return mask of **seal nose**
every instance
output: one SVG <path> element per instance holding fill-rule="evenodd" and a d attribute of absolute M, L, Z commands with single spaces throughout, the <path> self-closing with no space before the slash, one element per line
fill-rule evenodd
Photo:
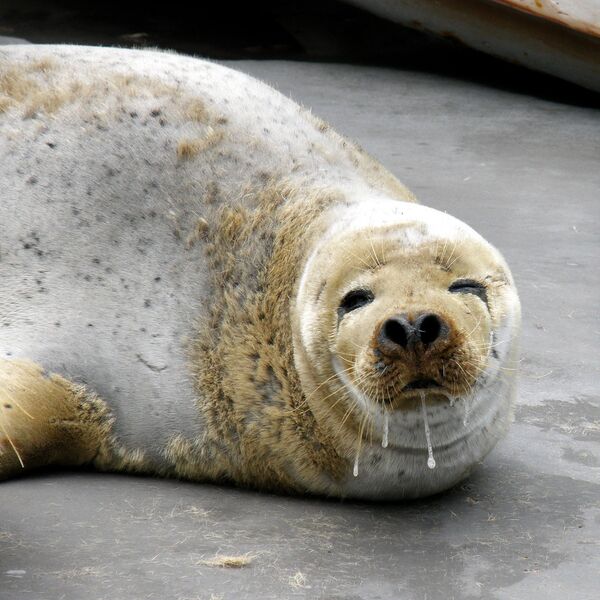
<path fill-rule="evenodd" d="M 448 327 L 442 318 L 432 313 L 422 313 L 411 319 L 407 314 L 397 315 L 385 321 L 380 329 L 379 340 L 380 344 L 384 350 L 394 351 L 400 349 L 408 349 L 419 345 L 429 346 L 446 337 L 448 333 Z"/>
<path fill-rule="evenodd" d="M 417 336 L 422 344 L 428 345 L 432 344 L 437 340 L 447 335 L 448 330 L 443 321 L 438 315 L 432 313 L 420 315 L 415 322 L 415 328 Z"/>

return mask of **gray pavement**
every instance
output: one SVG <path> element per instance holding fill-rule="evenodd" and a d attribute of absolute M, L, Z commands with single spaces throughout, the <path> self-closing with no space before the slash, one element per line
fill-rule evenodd
<path fill-rule="evenodd" d="M 227 64 L 262 78 L 329 121 L 341 132 L 358 141 L 405 182 L 425 204 L 448 211 L 469 223 L 503 251 L 514 271 L 523 303 L 523 337 L 520 387 L 515 423 L 510 432 L 469 480 L 446 494 L 417 502 L 376 505 L 271 496 L 236 489 L 133 477 L 84 473 L 50 472 L 0 485 L 0 599 L 169 599 L 320 598 L 330 600 L 418 599 L 591 600 L 600 596 L 600 113 L 594 110 L 417 72 L 340 65 L 241 61 Z M 245 555 L 250 564 L 237 570 L 202 563 L 218 555 Z"/>

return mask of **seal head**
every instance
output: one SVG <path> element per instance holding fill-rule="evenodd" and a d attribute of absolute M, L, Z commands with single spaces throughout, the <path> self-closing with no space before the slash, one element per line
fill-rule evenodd
<path fill-rule="evenodd" d="M 339 450 L 353 467 L 343 485 L 345 494 L 363 497 L 411 497 L 438 492 L 458 482 L 486 455 L 504 433 L 511 417 L 520 312 L 519 303 L 510 271 L 498 251 L 464 223 L 444 213 L 415 204 L 384 200 L 366 205 L 359 203 L 332 219 L 332 227 L 306 263 L 296 302 L 296 361 L 311 410 L 329 429 Z"/>

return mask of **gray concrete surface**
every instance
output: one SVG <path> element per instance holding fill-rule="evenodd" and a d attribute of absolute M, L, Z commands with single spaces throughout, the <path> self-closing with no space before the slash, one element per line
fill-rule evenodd
<path fill-rule="evenodd" d="M 419 599 L 592 600 L 600 595 L 600 268 L 600 119 L 597 111 L 414 72 L 357 67 L 277 62 L 228 63 L 270 82 L 362 144 L 415 191 L 423 203 L 449 211 L 471 224 L 502 250 L 513 268 L 523 301 L 524 319 L 520 388 L 515 424 L 507 437 L 468 481 L 446 494 L 423 501 L 381 505 L 270 496 L 235 489 L 131 477 L 80 473 L 48 473 L 0 485 L 0 599 L 172 599 L 317 598 L 331 600 Z M 253 559 L 245 568 L 231 569 L 202 564 L 217 554 L 246 555 Z"/>

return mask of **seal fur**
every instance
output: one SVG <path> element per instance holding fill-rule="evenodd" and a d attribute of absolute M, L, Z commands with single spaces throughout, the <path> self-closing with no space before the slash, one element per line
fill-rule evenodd
<path fill-rule="evenodd" d="M 510 274 L 500 255 L 466 225 L 439 212 L 416 205 L 409 191 L 370 157 L 300 107 L 255 80 L 210 63 L 158 52 L 45 46 L 0 50 L 1 188 L 8 191 L 1 205 L 0 247 L 2 398 L 18 396 L 18 404 L 2 407 L 0 478 L 18 473 L 17 457 L 28 468 L 51 464 L 90 464 L 104 470 L 129 470 L 201 480 L 224 481 L 268 490 L 375 498 L 411 497 L 436 492 L 457 482 L 491 449 L 510 421 L 518 328 L 518 302 Z M 472 353 L 458 360 L 445 394 L 426 392 L 433 433 L 449 448 L 438 454 L 440 468 L 430 473 L 424 465 L 425 447 L 413 392 L 384 396 L 394 385 L 377 380 L 373 398 L 360 387 L 366 371 L 375 378 L 378 367 L 371 361 L 376 317 L 351 331 L 337 320 L 340 295 L 356 276 L 369 278 L 385 272 L 398 274 L 398 281 L 376 299 L 380 317 L 425 304 L 446 316 L 458 349 L 470 339 Z M 449 297 L 447 287 L 457 275 L 475 275 L 486 281 L 489 298 L 487 313 L 478 299 Z M 474 395 L 471 426 L 466 433 L 448 402 L 450 391 L 459 399 Z M 390 449 L 380 448 L 383 408 L 390 414 Z M 70 424 L 70 451 L 58 451 L 66 422 Z M 355 455 L 366 465 L 357 478 L 351 474 Z M 410 286 L 419 275 L 425 275 L 425 286 Z M 381 297 L 396 298 L 384 308 Z"/>

